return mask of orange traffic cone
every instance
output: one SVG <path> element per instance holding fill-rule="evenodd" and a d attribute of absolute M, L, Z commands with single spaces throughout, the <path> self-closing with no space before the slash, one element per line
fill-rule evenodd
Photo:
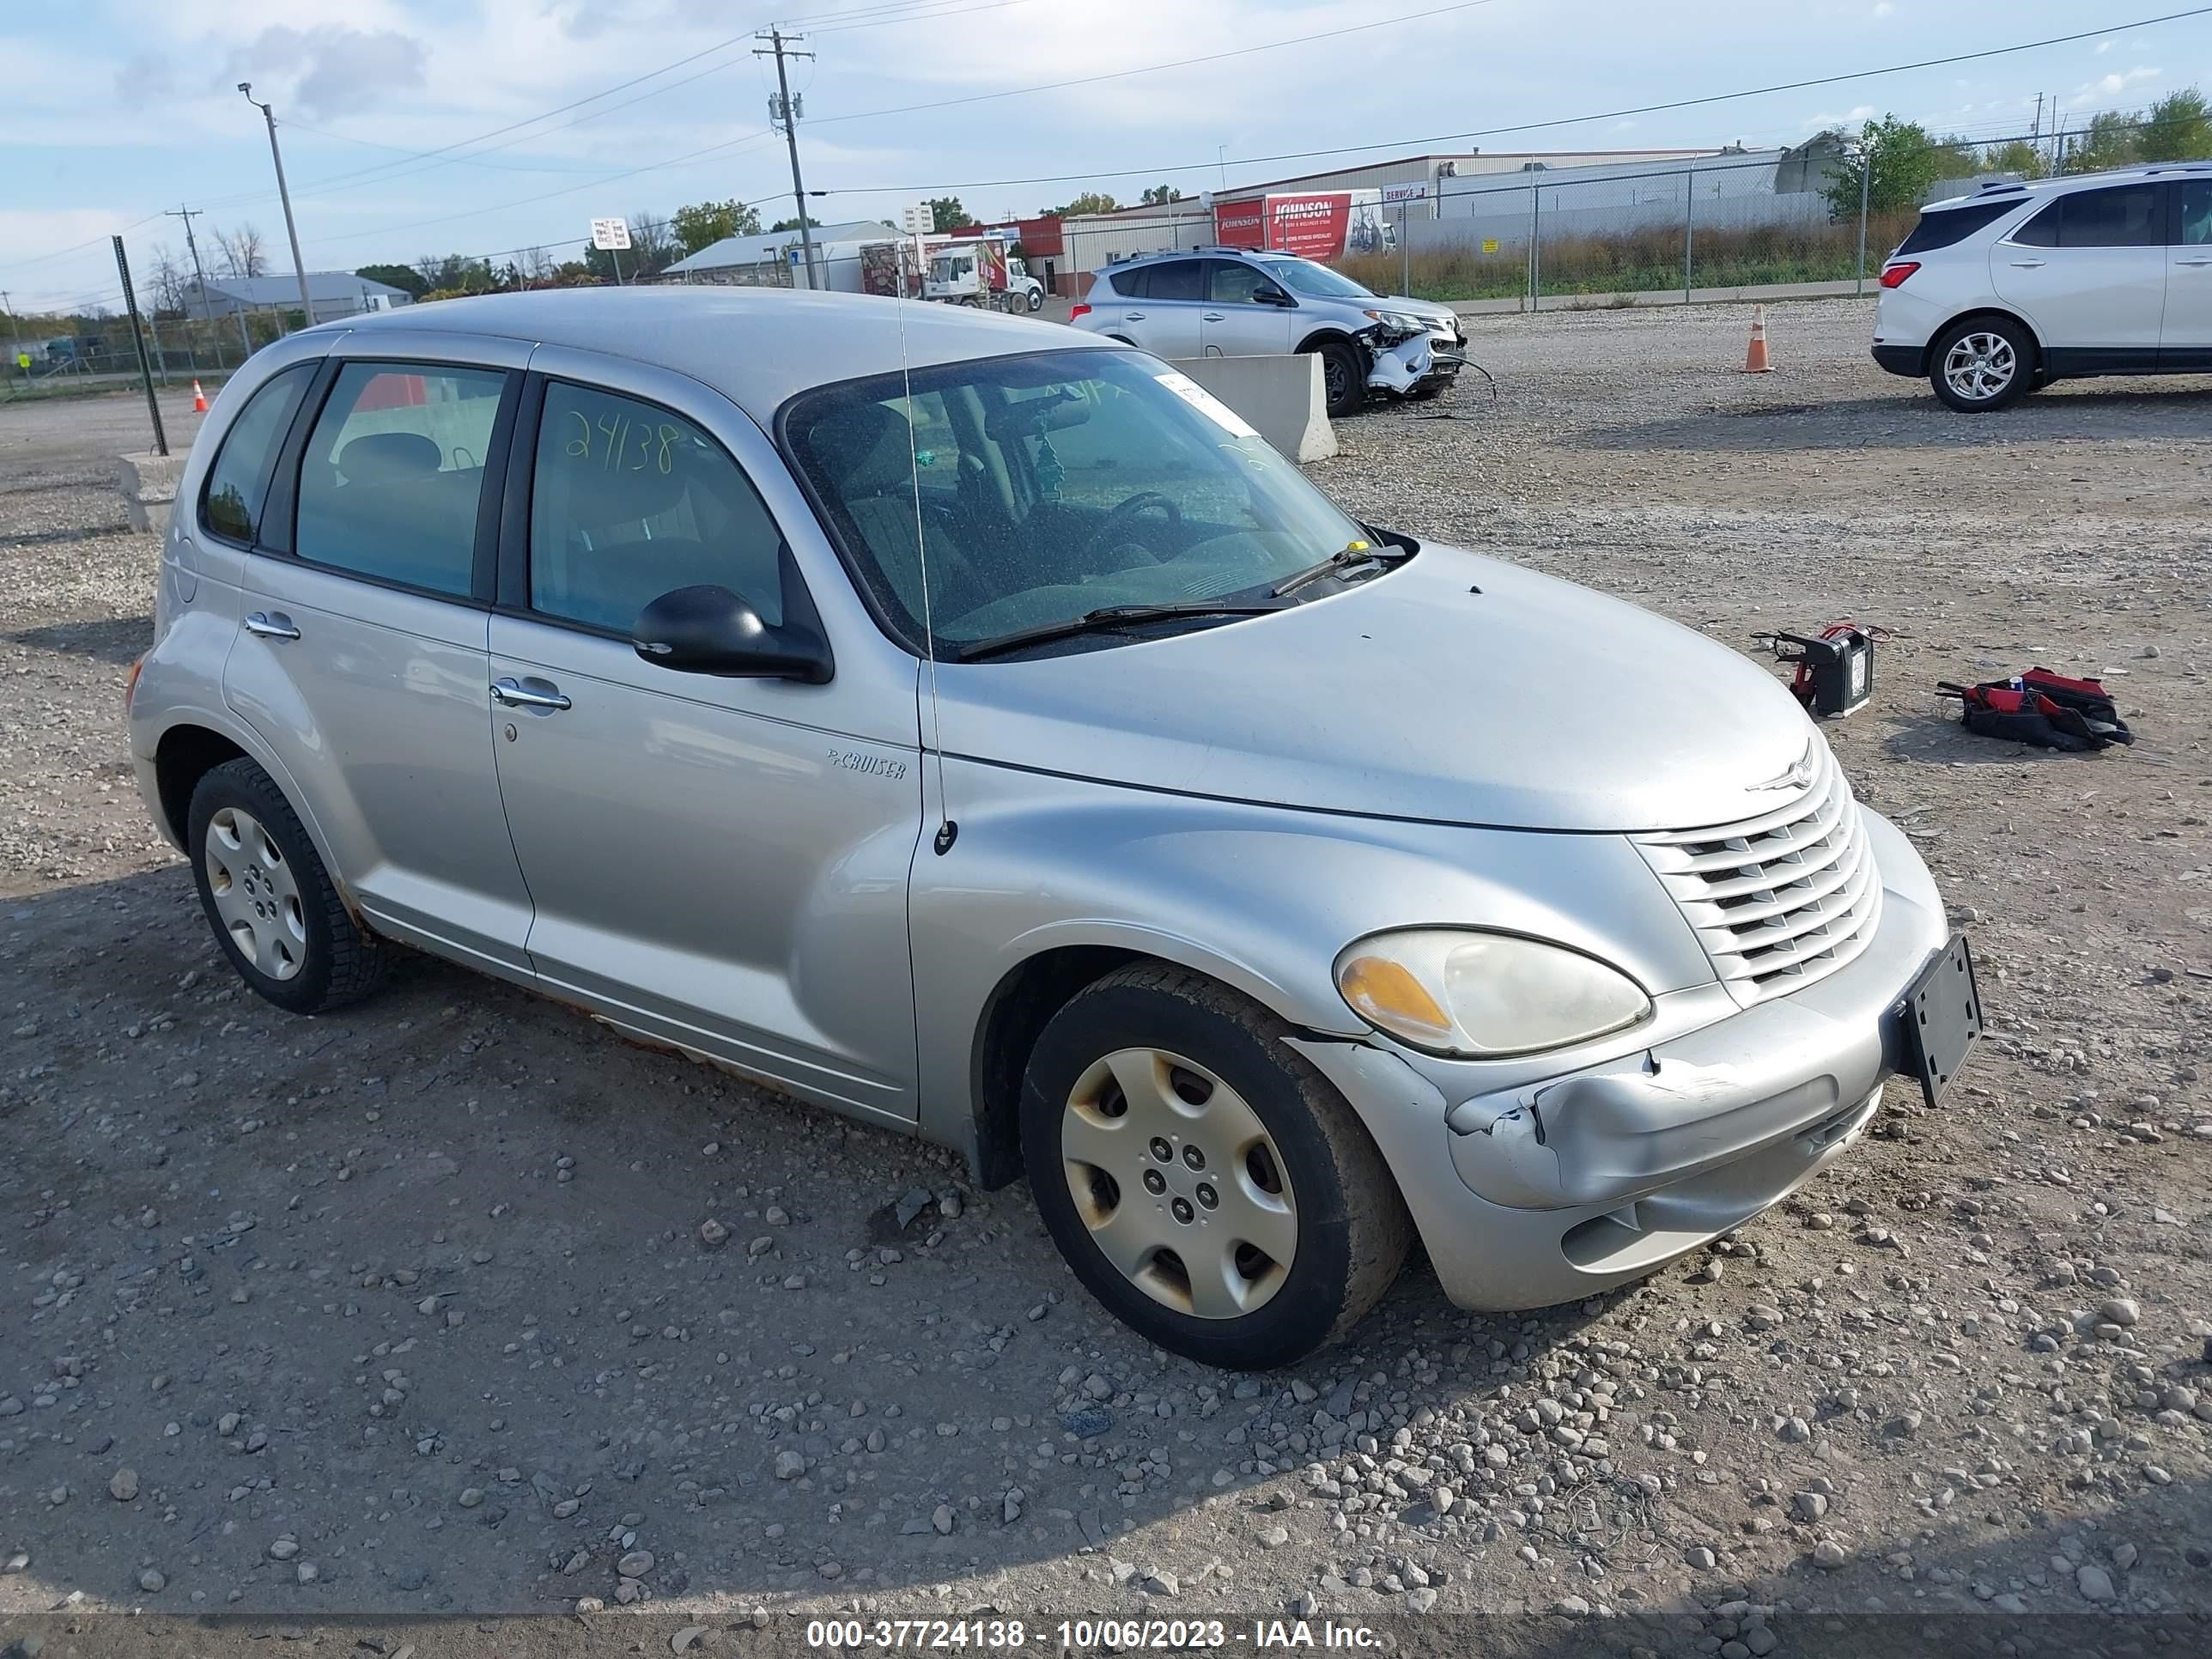
<path fill-rule="evenodd" d="M 195 412 L 205 412 L 210 406 L 199 383 L 196 380 L 192 382 L 193 399 L 193 409 Z"/>
<path fill-rule="evenodd" d="M 1761 374 L 1772 372 L 1766 341 L 1763 305 L 1754 307 L 1745 373 Z"/>

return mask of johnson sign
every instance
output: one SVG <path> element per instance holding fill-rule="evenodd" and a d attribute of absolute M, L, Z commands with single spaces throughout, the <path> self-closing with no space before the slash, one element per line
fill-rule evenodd
<path fill-rule="evenodd" d="M 1215 204 L 1215 238 L 1224 246 L 1268 249 L 1326 262 L 1348 252 L 1372 252 L 1388 245 L 1390 239 L 1380 212 L 1380 191 L 1370 190 L 1273 194 Z"/>

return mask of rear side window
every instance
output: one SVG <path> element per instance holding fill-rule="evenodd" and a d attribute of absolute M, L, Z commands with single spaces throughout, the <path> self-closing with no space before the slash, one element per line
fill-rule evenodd
<path fill-rule="evenodd" d="M 2014 240 L 2027 246 L 2051 247 L 2097 247 L 2160 246 L 2166 240 L 2160 221 L 2158 186 L 2144 184 L 2081 191 L 2054 201 L 2016 233 Z"/>
<path fill-rule="evenodd" d="M 296 551 L 304 560 L 453 597 L 471 593 L 484 465 L 507 376 L 495 370 L 352 362 L 341 370 L 307 445 L 299 492 Z"/>
<path fill-rule="evenodd" d="M 2179 241 L 2185 246 L 2212 246 L 2212 179 L 2193 179 L 2181 181 L 2178 186 L 2180 201 Z"/>
<path fill-rule="evenodd" d="M 1145 298 L 1154 301 L 1199 301 L 1203 298 L 1203 261 L 1194 259 L 1170 261 L 1150 267 L 1146 274 L 1148 281 Z"/>
<path fill-rule="evenodd" d="M 1912 230 L 1895 251 L 1898 257 L 1951 246 L 2023 205 L 2023 198 L 2008 194 L 1994 200 L 1973 202 L 1937 212 L 1923 212 Z"/>
<path fill-rule="evenodd" d="M 210 534 L 243 544 L 253 542 L 279 453 L 303 392 L 312 378 L 314 364 L 302 364 L 276 374 L 253 394 L 225 434 L 204 484 L 199 505 L 200 524 Z"/>
<path fill-rule="evenodd" d="M 737 592 L 772 626 L 783 618 L 779 532 L 762 501 L 731 457 L 692 422 L 670 410 L 609 392 L 556 381 L 547 386 L 536 452 L 531 520 L 530 605 L 534 611 L 562 619 L 628 635 L 647 603 L 678 588 L 710 583 Z"/>

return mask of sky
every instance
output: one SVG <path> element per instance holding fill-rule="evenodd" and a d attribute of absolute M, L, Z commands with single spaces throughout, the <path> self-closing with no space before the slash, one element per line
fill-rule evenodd
<path fill-rule="evenodd" d="M 275 105 L 306 265 L 318 270 L 544 246 L 574 258 L 592 219 L 732 197 L 759 203 L 763 224 L 792 214 L 788 158 L 764 123 L 774 69 L 753 55 L 753 31 L 775 23 L 803 33 L 814 58 L 792 63 L 803 163 L 818 220 L 895 216 L 904 202 L 947 193 L 986 220 L 1031 214 L 1095 187 L 1131 202 L 1152 182 L 1195 191 L 1338 165 L 1255 158 L 1357 145 L 1344 163 L 1431 149 L 1628 149 L 1796 143 L 1823 127 L 1890 112 L 1977 138 L 2027 132 L 2041 94 L 2073 121 L 2212 80 L 2212 12 L 2140 27 L 2187 0 L 1802 0 L 1766 7 L 1641 0 L 792 0 L 786 13 L 715 0 L 0 0 L 0 285 L 18 313 L 121 300 L 108 235 L 121 232 L 141 277 L 164 246 L 183 258 L 181 207 L 195 208 L 204 259 L 213 228 L 256 228 L 283 272 L 290 268 L 264 125 L 236 85 Z M 2030 52 L 1639 116 L 1608 112 L 2084 32 L 2090 39 Z M 1441 143 L 1448 136 L 1528 123 L 1541 129 Z"/>

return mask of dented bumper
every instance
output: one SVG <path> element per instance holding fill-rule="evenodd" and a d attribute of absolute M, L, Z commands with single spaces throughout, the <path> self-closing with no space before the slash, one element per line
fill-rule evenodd
<path fill-rule="evenodd" d="M 1902 1062 L 1896 1010 L 1921 969 L 1948 938 L 1943 908 L 1924 866 L 1904 836 L 1869 813 L 1869 832 L 1885 885 L 1884 908 L 1875 936 L 1855 961 L 1792 995 L 1742 1010 L 1713 996 L 1718 987 L 1672 994 L 1656 1019 L 1675 1034 L 1599 1065 L 1496 1087 L 1478 1064 L 1442 1061 L 1363 1044 L 1312 1041 L 1296 1045 L 1352 1100 L 1393 1168 L 1446 1292 L 1462 1307 L 1494 1310 L 1533 1307 L 1578 1298 L 1637 1278 L 1768 1209 L 1842 1153 L 1871 1121 L 1884 1081 Z M 1727 1012 L 1687 1030 L 1690 1007 Z"/>

